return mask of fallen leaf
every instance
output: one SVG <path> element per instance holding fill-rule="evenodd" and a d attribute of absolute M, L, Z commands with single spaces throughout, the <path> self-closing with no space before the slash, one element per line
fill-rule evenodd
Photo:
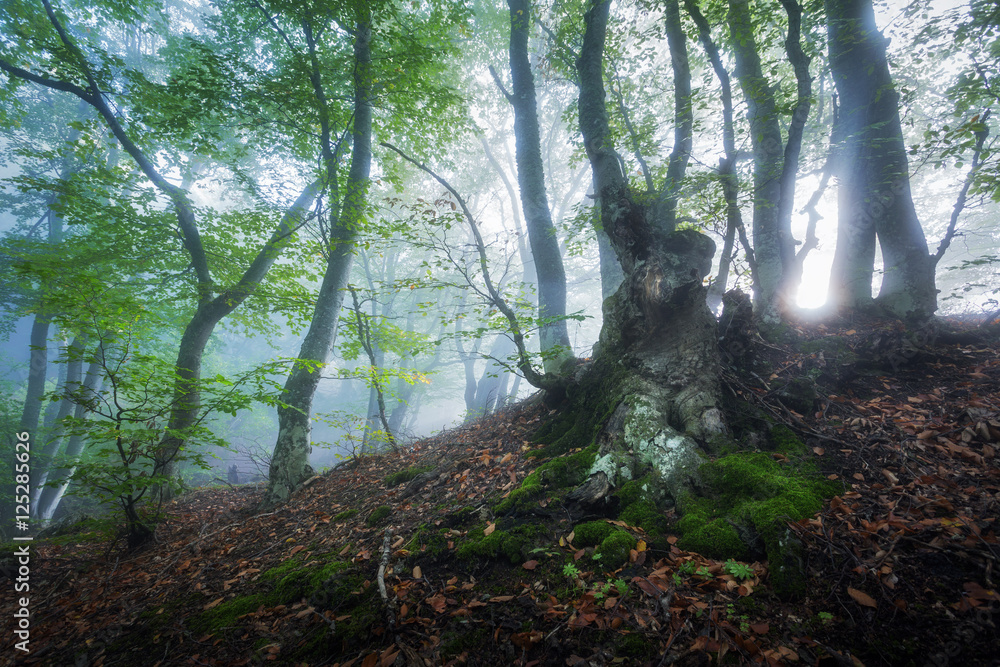
<path fill-rule="evenodd" d="M 495 523 L 490 523 L 484 530 L 483 532 L 485 536 L 488 536 L 492 534 L 495 530 Z"/>
<path fill-rule="evenodd" d="M 530 560 L 522 564 L 522 567 L 527 570 L 534 570 L 538 564 L 538 560 Z"/>
<path fill-rule="evenodd" d="M 757 634 L 763 635 L 768 633 L 770 628 L 768 622 L 760 622 L 762 623 L 750 624 L 750 628 Z"/>
<path fill-rule="evenodd" d="M 813 451 L 817 456 L 823 456 L 825 453 L 825 449 L 821 447 L 815 447 L 814 446 Z"/>
<path fill-rule="evenodd" d="M 859 590 L 849 587 L 847 589 L 848 594 L 859 604 L 873 608 L 877 608 L 877 602 L 867 594 Z"/>
<path fill-rule="evenodd" d="M 225 598 L 221 597 L 209 603 L 203 607 L 203 610 L 208 610 L 213 608 L 221 603 Z"/>
<path fill-rule="evenodd" d="M 444 612 L 446 605 L 446 598 L 439 593 L 424 600 L 435 610 L 440 613 Z"/>
<path fill-rule="evenodd" d="M 305 546 L 303 545 L 299 545 L 297 546 L 296 546 L 290 551 L 289 556 L 293 556 L 297 553 L 305 548 Z"/>
<path fill-rule="evenodd" d="M 636 551 L 638 552 L 642 552 L 646 550 L 647 548 L 647 543 L 643 540 L 639 540 L 636 547 Z"/>
<path fill-rule="evenodd" d="M 413 569 L 413 578 L 416 579 L 421 579 L 422 577 L 422 571 L 420 567 L 421 566 L 415 566 Z"/>

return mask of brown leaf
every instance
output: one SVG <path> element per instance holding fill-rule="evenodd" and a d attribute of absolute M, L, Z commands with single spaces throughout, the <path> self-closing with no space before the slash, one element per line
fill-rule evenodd
<path fill-rule="evenodd" d="M 495 523 L 490 523 L 484 530 L 483 532 L 485 536 L 489 536 L 490 535 L 494 532 L 496 527 Z"/>
<path fill-rule="evenodd" d="M 752 629 L 754 633 L 763 635 L 768 633 L 770 628 L 768 622 L 760 622 L 762 623 L 750 624 L 751 631 Z"/>
<path fill-rule="evenodd" d="M 305 548 L 305 546 L 303 545 L 297 545 L 290 551 L 289 556 L 293 556 L 297 553 Z"/>
<path fill-rule="evenodd" d="M 522 567 L 527 570 L 534 570 L 538 564 L 538 560 L 530 560 L 522 564 Z"/>
<path fill-rule="evenodd" d="M 446 604 L 446 598 L 439 593 L 435 595 L 427 598 L 425 600 L 433 609 L 439 613 L 445 612 Z"/>
<path fill-rule="evenodd" d="M 416 579 L 421 579 L 422 577 L 422 571 L 420 567 L 421 566 L 415 566 L 413 569 L 413 578 Z"/>
<path fill-rule="evenodd" d="M 877 602 L 867 594 L 859 590 L 849 587 L 847 589 L 848 594 L 859 604 L 873 608 L 877 608 Z"/>
<path fill-rule="evenodd" d="M 221 603 L 225 598 L 221 597 L 203 606 L 203 610 L 208 610 L 213 608 Z"/>
<path fill-rule="evenodd" d="M 821 447 L 815 447 L 814 446 L 813 451 L 817 456 L 823 456 L 825 453 L 825 449 Z"/>
<path fill-rule="evenodd" d="M 503 596 L 497 596 L 490 598 L 489 602 L 498 603 L 507 602 L 515 598 L 511 595 L 505 595 Z"/>
<path fill-rule="evenodd" d="M 387 667 L 395 662 L 396 658 L 400 652 L 400 649 L 392 650 L 395 646 L 395 645 L 385 650 L 382 655 L 381 660 L 381 667 Z"/>

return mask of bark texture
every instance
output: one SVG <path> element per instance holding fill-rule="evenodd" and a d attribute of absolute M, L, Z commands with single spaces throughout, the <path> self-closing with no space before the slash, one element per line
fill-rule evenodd
<path fill-rule="evenodd" d="M 928 317 L 937 309 L 934 265 L 912 201 L 906 152 L 899 115 L 899 97 L 894 88 L 886 57 L 886 40 L 877 30 L 871 0 L 826 0 L 831 71 L 840 97 L 839 132 L 843 139 L 838 158 L 838 237 L 831 279 L 831 299 L 837 307 L 857 308 L 870 304 L 876 236 L 881 247 L 884 274 L 877 302 L 891 314 L 901 317 Z"/>
<path fill-rule="evenodd" d="M 702 460 L 701 446 L 726 431 L 718 404 L 718 361 L 714 318 L 708 309 L 702 280 L 711 269 L 715 243 L 701 233 L 691 230 L 676 231 L 673 219 L 664 219 L 662 207 L 639 204 L 634 198 L 610 140 L 602 66 L 609 2 L 598 0 L 591 3 L 586 15 L 586 31 L 577 64 L 580 83 L 579 114 L 581 130 L 600 199 L 602 224 L 624 271 L 624 280 L 615 294 L 604 301 L 604 322 L 596 362 L 591 372 L 612 378 L 614 409 L 592 476 L 604 474 L 612 487 L 637 474 L 638 469 L 652 469 L 673 498 L 682 498 Z"/>

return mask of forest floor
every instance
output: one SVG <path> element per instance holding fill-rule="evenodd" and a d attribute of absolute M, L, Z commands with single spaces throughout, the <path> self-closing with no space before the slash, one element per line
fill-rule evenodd
<path fill-rule="evenodd" d="M 770 405 L 808 446 L 805 454 L 823 475 L 844 485 L 816 516 L 789 524 L 802 544 L 807 592 L 795 600 L 775 595 L 766 562 L 719 561 L 678 549 L 675 535 L 654 536 L 618 521 L 636 540 L 625 564 L 605 572 L 591 549 L 574 545 L 574 524 L 553 488 L 529 514 L 496 517 L 491 509 L 535 469 L 533 435 L 550 410 L 533 401 L 426 440 L 401 453 L 358 459 L 318 476 L 285 507 L 260 515 L 252 510 L 263 491 L 258 485 L 198 489 L 173 501 L 151 547 L 134 556 L 81 534 L 34 542 L 31 560 L 31 640 L 27 656 L 3 649 L 0 663 L 32 665 L 382 665 L 707 665 L 711 664 L 892 665 L 998 665 L 1000 604 L 996 586 L 1000 505 L 1000 348 L 943 342 L 936 335 L 900 348 L 896 326 L 873 321 L 797 327 L 803 340 L 836 341 L 835 346 L 762 347 L 772 373 L 741 379 L 727 376 L 727 390 L 762 405 Z M 781 403 L 769 382 L 810 371 L 822 388 L 814 410 L 802 415 Z M 852 353 L 885 345 L 895 339 L 886 370 L 860 368 Z M 15 605 L 9 582 L 4 582 L 0 610 L 8 629 Z"/>

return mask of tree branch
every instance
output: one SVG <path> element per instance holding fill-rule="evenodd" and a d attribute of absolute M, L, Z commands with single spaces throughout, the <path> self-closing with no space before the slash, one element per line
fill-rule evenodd
<path fill-rule="evenodd" d="M 529 382 L 535 387 L 546 390 L 561 386 L 561 382 L 551 375 L 538 373 L 533 367 L 528 356 L 524 340 L 516 314 L 506 302 L 493 283 L 489 270 L 485 244 L 474 217 L 466 202 L 451 184 L 428 167 L 387 142 L 382 142 L 381 145 L 397 153 L 404 159 L 431 176 L 453 196 L 460 206 L 474 236 L 484 280 L 491 301 L 508 321 L 518 354 L 518 368 Z"/>

